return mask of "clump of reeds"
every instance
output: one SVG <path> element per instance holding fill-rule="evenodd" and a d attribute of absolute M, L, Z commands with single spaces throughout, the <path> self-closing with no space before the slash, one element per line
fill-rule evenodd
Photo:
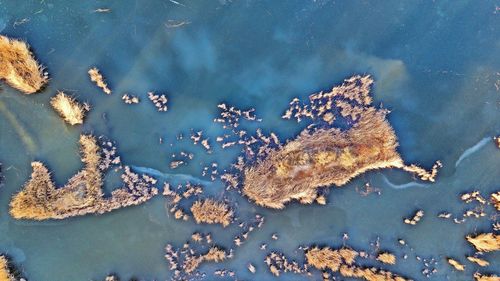
<path fill-rule="evenodd" d="M 88 71 L 88 75 L 89 74 L 91 81 L 92 81 L 107 94 L 111 94 L 111 90 L 109 89 L 107 84 L 106 84 L 104 79 L 102 75 L 99 70 L 95 66 Z"/>
<path fill-rule="evenodd" d="M 494 275 L 496 274 L 490 275 L 484 275 L 478 272 L 477 272 L 473 274 L 475 281 L 498 281 L 500 280 L 500 276 Z"/>
<path fill-rule="evenodd" d="M 14 195 L 10 203 L 10 214 L 17 219 L 32 219 L 36 220 L 55 219 L 62 219 L 75 216 L 79 216 L 91 213 L 100 214 L 124 207 L 141 204 L 158 194 L 158 190 L 154 186 L 156 179 L 146 175 L 139 175 L 131 171 L 126 165 L 121 176 L 124 187 L 113 190 L 110 197 L 104 198 L 102 187 L 103 162 L 101 158 L 101 150 L 94 136 L 88 135 L 80 135 L 81 159 L 85 167 L 69 179 L 65 186 L 56 188 L 50 177 L 50 171 L 40 162 L 32 162 L 33 172 L 30 179 L 19 193 Z"/>
<path fill-rule="evenodd" d="M 14 280 L 9 270 L 8 265 L 7 259 L 3 256 L 0 256 L 0 281 L 10 281 Z"/>
<path fill-rule="evenodd" d="M 448 263 L 452 266 L 457 270 L 459 271 L 463 271 L 465 270 L 465 266 L 458 261 L 452 258 L 447 258 Z"/>
<path fill-rule="evenodd" d="M 17 281 L 17 279 L 11 271 L 8 259 L 4 255 L 0 255 L 0 281 Z"/>
<path fill-rule="evenodd" d="M 279 148 L 271 151 L 264 158 L 245 168 L 244 173 L 243 193 L 260 205 L 273 208 L 283 208 L 284 204 L 292 200 L 298 200 L 302 203 L 306 204 L 314 202 L 318 195 L 318 188 L 332 185 L 343 186 L 353 178 L 369 170 L 388 168 L 398 168 L 413 173 L 423 180 L 434 181 L 441 163 L 437 162 L 429 172 L 415 165 L 405 165 L 397 150 L 398 143 L 396 134 L 386 118 L 387 110 L 371 107 L 370 86 L 373 81 L 369 76 L 355 76 L 344 81 L 343 85 L 334 87 L 331 92 L 326 93 L 322 92 L 310 96 L 308 105 L 298 106 L 298 100 L 292 101 L 291 107 L 285 115 L 286 119 L 292 116 L 299 118 L 304 117 L 320 120 L 327 116 L 327 120 L 334 120 L 328 113 L 342 112 L 340 117 L 350 120 L 352 125 L 346 129 L 335 127 L 312 130 L 308 128 L 304 129 L 298 137 Z"/>
<path fill-rule="evenodd" d="M 346 248 L 340 250 L 332 249 L 327 247 L 323 248 L 314 247 L 306 252 L 306 259 L 308 264 L 313 266 L 319 269 L 329 269 L 335 272 L 339 270 L 342 264 L 346 264 L 350 265 L 354 263 L 355 259 L 359 255 L 356 251 Z"/>
<path fill-rule="evenodd" d="M 83 124 L 83 120 L 85 116 L 85 112 L 88 110 L 88 106 L 81 104 L 72 97 L 67 95 L 63 92 L 59 91 L 57 95 L 52 98 L 50 102 L 52 106 L 65 121 L 71 125 Z"/>
<path fill-rule="evenodd" d="M 13 88 L 17 89 L 26 94 L 31 94 L 40 90 L 46 83 L 48 79 L 46 75 L 43 72 L 43 68 L 34 58 L 27 44 L 22 41 L 14 39 L 10 39 L 4 36 L 0 35 L 0 79 L 2 79 Z"/>
<path fill-rule="evenodd" d="M 467 259 L 471 262 L 473 262 L 477 264 L 482 267 L 487 266 L 490 264 L 489 262 L 483 259 L 476 257 L 472 256 L 468 256 Z"/>
<path fill-rule="evenodd" d="M 14 218 L 19 219 L 25 218 L 32 219 L 42 220 L 50 218 L 54 213 L 54 209 L 51 203 L 55 191 L 55 187 L 48 170 L 41 162 L 31 162 L 32 170 L 31 178 L 24 186 L 22 190 L 13 197 L 10 203 L 10 213 Z"/>
<path fill-rule="evenodd" d="M 491 201 L 496 209 L 499 211 L 500 211 L 500 191 L 498 191 L 496 192 L 491 194 Z"/>
<path fill-rule="evenodd" d="M 199 223 L 217 224 L 221 224 L 225 227 L 231 223 L 233 217 L 233 213 L 229 206 L 225 203 L 216 201 L 212 199 L 206 199 L 204 200 L 199 200 L 194 203 L 191 208 L 191 211 L 196 222 Z"/>
<path fill-rule="evenodd" d="M 33 171 L 30 179 L 24 186 L 20 192 L 14 195 L 10 203 L 10 212 L 13 217 L 17 219 L 30 219 L 41 220 L 53 218 L 59 219 L 79 214 L 79 211 L 86 208 L 91 209 L 98 208 L 102 199 L 102 177 L 101 172 L 98 167 L 100 160 L 100 154 L 96 139 L 93 136 L 83 135 L 80 138 L 80 144 L 82 152 L 82 161 L 85 165 L 84 169 L 71 178 L 65 187 L 56 189 L 54 183 L 51 178 L 49 170 L 40 162 L 32 162 L 32 167 Z"/>
<path fill-rule="evenodd" d="M 380 269 L 374 267 L 370 268 L 356 266 L 352 266 L 342 265 L 340 269 L 340 274 L 345 277 L 352 278 L 356 278 L 363 279 L 369 281 L 409 281 L 409 279 L 399 276 L 391 272 Z"/>
<path fill-rule="evenodd" d="M 307 264 L 321 270 L 330 270 L 334 272 L 339 272 L 343 277 L 352 278 L 359 278 L 371 281 L 406 281 L 406 279 L 391 272 L 376 268 L 367 268 L 356 265 L 355 260 L 359 253 L 353 249 L 347 248 L 343 248 L 338 250 L 327 247 L 322 248 L 314 247 L 305 252 Z"/>
<path fill-rule="evenodd" d="M 383 263 L 389 264 L 393 265 L 396 264 L 396 257 L 394 254 L 386 252 L 382 252 L 384 253 L 379 253 L 377 257 L 377 260 Z"/>
<path fill-rule="evenodd" d="M 214 246 L 215 247 L 211 247 L 208 252 L 204 255 L 203 254 L 203 259 L 206 261 L 220 262 L 226 259 L 226 252 L 223 250 L 219 248 Z"/>
<path fill-rule="evenodd" d="M 500 250 L 500 235 L 495 234 L 491 233 L 484 233 L 474 236 L 470 235 L 466 236 L 467 241 L 473 245 L 478 251 L 483 252 L 497 251 Z"/>

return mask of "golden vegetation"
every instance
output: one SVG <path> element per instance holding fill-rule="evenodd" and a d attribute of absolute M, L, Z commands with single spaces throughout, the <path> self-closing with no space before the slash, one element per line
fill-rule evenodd
<path fill-rule="evenodd" d="M 204 256 L 203 254 L 203 259 L 206 261 L 212 261 L 217 263 L 222 261 L 226 259 L 226 255 L 225 251 L 220 249 L 221 248 L 213 247 L 209 249 L 209 250 Z"/>
<path fill-rule="evenodd" d="M 375 268 L 367 268 L 360 266 L 355 263 L 355 260 L 358 255 L 357 251 L 348 248 L 344 248 L 337 250 L 326 247 L 321 249 L 317 247 L 309 249 L 306 253 L 306 260 L 308 264 L 318 269 L 323 270 L 329 269 L 335 272 L 339 272 L 343 277 L 354 278 L 358 278 L 370 281 L 406 281 L 406 279 L 391 272 Z"/>
<path fill-rule="evenodd" d="M 292 200 L 298 200 L 302 203 L 312 203 L 317 196 L 317 188 L 334 185 L 340 187 L 353 178 L 369 170 L 388 168 L 399 168 L 412 173 L 424 180 L 434 181 L 438 169 L 441 165 L 438 160 L 430 173 L 415 165 L 405 165 L 396 149 L 398 145 L 396 134 L 386 119 L 387 111 L 370 106 L 369 88 L 373 81 L 369 76 L 355 76 L 346 81 L 340 86 L 334 87 L 330 93 L 321 93 L 310 96 L 311 106 L 298 107 L 294 104 L 285 115 L 289 116 L 319 118 L 336 108 L 343 110 L 343 115 L 353 119 L 353 126 L 345 130 L 334 127 L 312 131 L 305 129 L 296 139 L 289 142 L 281 148 L 272 151 L 262 160 L 244 170 L 244 178 L 243 193 L 260 205 L 273 208 L 283 208 L 284 204 Z M 353 108 L 347 107 L 344 103 L 350 104 Z M 334 103 L 340 99 L 343 103 Z"/>
<path fill-rule="evenodd" d="M 500 191 L 498 191 L 496 192 L 491 194 L 491 200 L 493 204 L 496 209 L 496 210 L 500 211 Z"/>
<path fill-rule="evenodd" d="M 483 233 L 473 237 L 475 236 L 469 236 L 471 235 L 466 236 L 467 241 L 473 245 L 478 251 L 483 252 L 497 251 L 500 250 L 500 235 L 495 234 L 491 233 Z"/>
<path fill-rule="evenodd" d="M 483 275 L 477 272 L 475 273 L 474 274 L 474 280 L 477 281 L 500 281 L 500 276 L 494 275 Z"/>
<path fill-rule="evenodd" d="M 52 98 L 50 102 L 52 106 L 65 121 L 71 125 L 83 124 L 83 120 L 85 115 L 86 107 L 78 102 L 73 98 L 60 91 L 56 96 Z"/>
<path fill-rule="evenodd" d="M 92 67 L 88 72 L 89 75 L 91 80 L 92 81 L 107 94 L 111 94 L 111 91 L 106 84 L 102 75 L 96 67 Z"/>
<path fill-rule="evenodd" d="M 219 248 L 214 246 L 215 247 L 211 247 L 207 253 L 203 255 L 197 256 L 193 256 L 185 260 L 183 267 L 184 271 L 189 274 L 190 273 L 194 272 L 203 262 L 213 262 L 218 263 L 225 260 L 226 259 L 226 255 L 225 251 L 224 251 Z"/>
<path fill-rule="evenodd" d="M 229 206 L 225 203 L 216 201 L 212 199 L 206 199 L 204 200 L 199 200 L 194 203 L 191 208 L 191 211 L 196 222 L 199 223 L 217 224 L 221 224 L 225 227 L 231 223 L 233 217 L 233 213 Z"/>
<path fill-rule="evenodd" d="M 196 250 L 192 248 L 187 243 L 180 249 L 175 249 L 172 245 L 168 244 L 166 248 L 166 253 L 165 257 L 169 263 L 171 270 L 174 270 L 174 280 L 190 280 L 189 276 L 204 262 L 213 262 L 217 263 L 221 262 L 230 257 L 226 253 L 225 251 L 220 248 L 216 246 L 211 246 L 209 250 L 204 254 L 198 254 Z"/>
<path fill-rule="evenodd" d="M 331 249 L 327 247 L 323 248 L 314 247 L 306 252 L 306 259 L 308 264 L 322 270 L 329 269 L 335 272 L 339 270 L 342 264 L 352 265 L 359 254 L 355 251 L 348 248 L 344 248 L 339 250 Z"/>
<path fill-rule="evenodd" d="M 475 257 L 471 256 L 468 256 L 467 259 L 471 262 L 473 262 L 479 265 L 480 266 L 485 267 L 483 266 L 488 266 L 489 264 L 489 262 L 480 258 Z"/>
<path fill-rule="evenodd" d="M 465 266 L 456 260 L 451 258 L 448 258 L 447 260 L 449 264 L 455 268 L 455 269 L 459 271 L 463 271 L 465 270 Z"/>
<path fill-rule="evenodd" d="M 4 256 L 0 255 L 0 281 L 15 281 L 15 279 L 13 275 L 11 273 L 8 267 L 8 262 L 6 258 Z"/>
<path fill-rule="evenodd" d="M 0 281 L 11 281 L 26 280 L 18 276 L 17 278 L 16 275 L 13 271 L 12 264 L 10 264 L 9 259 L 5 256 L 0 254 Z"/>
<path fill-rule="evenodd" d="M 396 257 L 395 255 L 390 253 L 384 252 L 385 253 L 381 253 L 377 256 L 377 260 L 381 262 L 386 264 L 390 264 L 392 265 L 396 264 Z"/>
<path fill-rule="evenodd" d="M 134 174 L 127 170 L 123 178 L 127 185 L 126 187 L 114 190 L 110 198 L 104 198 L 102 190 L 102 175 L 99 166 L 101 164 L 100 149 L 95 138 L 89 135 L 80 135 L 80 144 L 84 168 L 68 180 L 65 186 L 61 188 L 56 188 L 50 176 L 49 171 L 42 162 L 31 162 L 33 171 L 30 179 L 19 193 L 14 195 L 10 203 L 10 214 L 16 219 L 32 219 L 36 220 L 59 219 L 92 213 L 102 213 L 123 207 L 142 203 L 149 199 L 157 193 L 156 189 L 147 190 L 147 185 Z M 133 184 L 129 182 L 128 177 L 134 177 Z"/>
<path fill-rule="evenodd" d="M 22 41 L 8 38 L 4 36 L 0 35 L 0 79 L 4 80 L 12 87 L 26 94 L 31 94 L 40 90 L 46 83 L 48 79 L 43 72 L 43 67 L 35 60 L 26 43 Z"/>

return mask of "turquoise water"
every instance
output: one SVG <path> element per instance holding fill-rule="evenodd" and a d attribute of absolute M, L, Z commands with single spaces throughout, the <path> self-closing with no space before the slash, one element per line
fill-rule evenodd
<path fill-rule="evenodd" d="M 218 114 L 217 103 L 225 102 L 243 109 L 254 107 L 263 131 L 275 131 L 282 140 L 292 137 L 305 125 L 280 119 L 292 97 L 306 98 L 309 94 L 326 89 L 355 73 L 370 73 L 375 79 L 374 102 L 390 109 L 389 119 L 399 138 L 401 155 L 406 162 L 429 167 L 439 158 L 444 165 L 435 184 L 407 184 L 416 180 L 401 171 L 383 170 L 364 174 L 342 188 L 329 190 L 327 206 L 290 204 L 285 210 L 276 211 L 257 207 L 238 196 L 230 195 L 238 204 L 237 214 L 246 219 L 256 213 L 265 215 L 264 227 L 250 234 L 249 240 L 235 251 L 235 258 L 220 264 L 205 264 L 199 269 L 208 273 L 207 280 L 213 279 L 212 271 L 217 268 L 233 269 L 241 280 L 272 280 L 272 276 L 262 260 L 272 250 L 280 251 L 301 262 L 304 257 L 298 246 L 314 244 L 341 246 L 343 233 L 349 233 L 347 244 L 357 249 L 369 251 L 379 236 L 382 249 L 393 251 L 399 258 L 398 265 L 383 267 L 416 280 L 427 279 L 420 273 L 424 266 L 415 256 L 437 260 L 431 280 L 470 280 L 474 271 L 500 273 L 499 253 L 485 255 L 492 265 L 483 269 L 465 260 L 465 256 L 475 253 L 463 238 L 466 234 L 491 230 L 492 221 L 487 218 L 470 219 L 461 224 L 437 218 L 438 212 L 447 211 L 459 217 L 468 206 L 460 201 L 459 194 L 477 189 L 485 196 L 498 189 L 500 152 L 493 142 L 481 140 L 500 134 L 500 100 L 499 17 L 495 1 L 386 1 L 379 3 L 364 1 L 162 1 L 25 1 L 0 1 L 0 33 L 12 37 L 26 39 L 33 48 L 38 60 L 47 67 L 51 79 L 47 88 L 40 94 L 27 96 L 1 84 L 0 103 L 7 109 L 0 112 L 0 159 L 4 180 L 0 190 L 0 252 L 8 253 L 29 280 L 64 281 L 99 280 L 114 271 L 124 279 L 165 280 L 173 276 L 164 257 L 167 242 L 181 247 L 194 231 L 211 232 L 215 242 L 229 248 L 238 229 L 235 225 L 227 229 L 175 220 L 169 213 L 166 200 L 160 196 L 142 205 L 118 210 L 108 214 L 45 222 L 15 221 L 8 215 L 8 201 L 30 176 L 30 161 L 40 160 L 48 164 L 59 187 L 81 167 L 76 140 L 81 132 L 105 136 L 115 141 L 125 164 L 155 169 L 163 173 L 187 175 L 205 180 L 201 175 L 202 168 L 216 161 L 220 172 L 236 160 L 238 148 L 220 150 L 214 139 L 223 130 L 212 121 Z M 83 126 L 69 127 L 61 121 L 47 101 L 61 89 L 93 105 Z M 100 68 L 114 93 L 110 96 L 104 95 L 88 78 L 87 72 L 93 66 Z M 157 112 L 147 98 L 148 91 L 168 94 L 169 112 Z M 190 131 L 202 130 L 215 149 L 210 155 L 189 140 Z M 188 165 L 173 170 L 169 168 L 171 154 L 189 150 L 195 155 Z M 427 214 L 417 226 L 408 226 L 401 221 L 420 208 Z M 381 195 L 360 196 L 355 190 L 368 182 L 382 191 Z M 205 187 L 208 192 L 220 198 L 224 196 L 224 185 L 217 181 Z M 279 280 L 321 280 L 317 271 L 312 277 L 284 273 Z M 446 262 L 445 257 L 453 257 L 466 265 L 465 272 L 455 272 Z M 140 96 L 139 105 L 125 105 L 120 98 L 126 93 Z M 120 186 L 111 175 L 107 180 L 106 191 Z M 246 268 L 249 261 L 257 267 L 257 273 L 253 276 Z M 409 247 L 400 247 L 397 238 L 405 239 Z M 259 250 L 260 243 L 268 243 L 268 251 Z M 94 12 L 99 8 L 110 8 L 109 13 Z M 271 239 L 272 232 L 279 235 L 277 242 Z"/>

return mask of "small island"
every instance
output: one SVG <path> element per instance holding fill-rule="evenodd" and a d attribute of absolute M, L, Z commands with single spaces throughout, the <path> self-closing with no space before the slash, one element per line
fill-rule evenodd
<path fill-rule="evenodd" d="M 146 175 L 140 176 L 132 172 L 126 166 L 122 179 L 125 185 L 124 187 L 114 190 L 109 198 L 105 198 L 102 190 L 103 184 L 103 179 L 102 161 L 100 148 L 95 137 L 88 135 L 80 135 L 80 142 L 82 157 L 82 161 L 85 165 L 84 169 L 69 179 L 68 183 L 63 188 L 56 188 L 49 171 L 43 163 L 37 161 L 31 163 L 33 171 L 30 179 L 19 193 L 15 194 L 10 203 L 10 214 L 16 219 L 31 219 L 36 220 L 61 219 L 93 213 L 100 214 L 124 207 L 143 203 L 155 196 L 159 191 L 153 186 L 157 181 Z"/>
<path fill-rule="evenodd" d="M 297 104 L 297 100 L 292 101 L 290 109 L 286 112 L 284 117 L 307 117 L 327 124 L 315 129 L 305 128 L 299 136 L 282 147 L 271 151 L 266 158 L 244 169 L 244 180 L 243 193 L 259 205 L 267 207 L 281 209 L 290 200 L 297 200 L 305 204 L 312 203 L 317 197 L 317 188 L 334 185 L 343 186 L 353 178 L 367 171 L 386 168 L 397 168 L 415 174 L 423 180 L 434 181 L 438 170 L 441 165 L 439 160 L 429 172 L 415 165 L 406 165 L 396 149 L 398 145 L 396 135 L 386 118 L 388 111 L 371 106 L 370 88 L 373 82 L 371 76 L 354 76 L 344 81 L 342 85 L 334 87 L 330 92 L 314 94 L 309 97 L 309 104 L 301 106 Z M 336 119 L 340 119 L 341 126 L 329 126 Z"/>

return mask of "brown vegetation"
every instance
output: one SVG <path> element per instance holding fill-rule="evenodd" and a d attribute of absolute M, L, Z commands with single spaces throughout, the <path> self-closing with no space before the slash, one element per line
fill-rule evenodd
<path fill-rule="evenodd" d="M 497 251 L 500 250 L 500 235 L 495 234 L 491 233 L 483 233 L 473 237 L 475 236 L 469 236 L 471 235 L 466 236 L 467 241 L 473 245 L 478 251 L 483 252 Z"/>
<path fill-rule="evenodd" d="M 387 111 L 370 106 L 369 88 L 373 81 L 369 76 L 354 76 L 340 86 L 334 87 L 330 93 L 320 93 L 310 96 L 310 106 L 299 107 L 295 106 L 286 115 L 291 117 L 296 110 L 295 116 L 304 116 L 314 118 L 321 118 L 325 114 L 335 109 L 343 111 L 342 115 L 353 119 L 353 126 L 346 130 L 342 130 L 336 127 L 311 131 L 307 128 L 294 140 L 289 142 L 281 148 L 272 151 L 262 160 L 244 170 L 244 180 L 243 193 L 260 205 L 273 208 L 283 208 L 285 203 L 292 200 L 298 200 L 302 203 L 312 203 L 317 196 L 317 188 L 334 185 L 340 187 L 353 178 L 369 170 L 388 168 L 399 168 L 412 173 L 424 180 L 434 181 L 437 171 L 441 164 L 437 162 L 430 173 L 415 165 L 405 165 L 396 149 L 398 145 L 396 134 L 386 119 Z M 344 103 L 350 103 L 349 109 Z M 343 103 L 335 103 L 341 99 Z"/>
<path fill-rule="evenodd" d="M 471 262 L 473 262 L 479 265 L 480 266 L 485 267 L 483 266 L 488 266 L 489 264 L 489 262 L 483 259 L 477 257 L 469 256 L 466 258 Z"/>
<path fill-rule="evenodd" d="M 209 250 L 204 256 L 203 254 L 203 259 L 206 261 L 220 262 L 226 259 L 226 252 L 217 247 L 213 247 L 209 249 Z"/>
<path fill-rule="evenodd" d="M 465 266 L 456 260 L 451 258 L 448 258 L 447 260 L 449 264 L 455 268 L 455 269 L 459 271 L 463 271 L 465 270 Z"/>
<path fill-rule="evenodd" d="M 125 173 L 121 176 L 125 183 L 125 187 L 113 191 L 111 198 L 104 198 L 102 190 L 102 171 L 98 168 L 101 163 L 100 149 L 94 137 L 87 135 L 80 135 L 80 141 L 82 156 L 82 161 L 85 165 L 84 169 L 69 179 L 68 183 L 63 188 L 56 188 L 50 176 L 49 171 L 42 162 L 32 162 L 33 171 L 30 179 L 19 193 L 14 195 L 10 203 L 10 214 L 17 219 L 32 219 L 36 220 L 59 219 L 92 213 L 103 213 L 126 206 L 136 205 L 146 201 L 158 193 L 155 188 L 149 189 L 149 183 L 154 180 L 149 178 L 143 179 L 132 173 L 126 168 Z"/>
<path fill-rule="evenodd" d="M 496 192 L 491 194 L 491 200 L 493 204 L 496 209 L 496 210 L 500 211 L 500 191 L 498 191 Z"/>
<path fill-rule="evenodd" d="M 4 36 L 0 35 L 0 79 L 4 80 L 12 87 L 26 94 L 31 94 L 40 90 L 46 83 L 48 79 L 43 72 L 43 67 L 35 60 L 26 43 L 22 41 L 8 38 Z"/>
<path fill-rule="evenodd" d="M 197 268 L 204 262 L 214 262 L 216 263 L 221 262 L 230 257 L 225 251 L 220 248 L 216 246 L 212 246 L 205 254 L 200 254 L 194 249 L 190 247 L 187 242 L 183 247 L 179 249 L 175 249 L 172 245 L 168 244 L 166 248 L 166 253 L 165 257 L 169 263 L 171 270 L 175 270 L 174 273 L 175 278 L 172 280 L 191 280 L 188 276 L 194 273 Z"/>
<path fill-rule="evenodd" d="M 359 253 L 357 251 L 347 248 L 343 248 L 339 250 L 333 249 L 326 247 L 321 249 L 317 247 L 314 247 L 306 252 L 306 260 L 308 264 L 318 269 L 324 270 L 328 269 L 334 272 L 339 272 L 343 277 L 354 278 L 359 278 L 370 281 L 389 281 L 393 280 L 398 281 L 405 281 L 406 279 L 391 272 L 375 268 L 366 268 L 358 265 L 354 262 Z"/>
<path fill-rule="evenodd" d="M 92 81 L 107 94 L 111 94 L 111 91 L 106 84 L 102 75 L 96 67 L 92 67 L 88 72 L 89 75 L 91 80 Z"/>
<path fill-rule="evenodd" d="M 52 98 L 50 102 L 52 106 L 66 122 L 70 124 L 70 125 L 83 124 L 83 120 L 85 115 L 86 110 L 86 106 L 79 103 L 73 98 L 60 91 L 57 95 Z"/>
<path fill-rule="evenodd" d="M 329 269 L 335 272 L 339 270 L 342 264 L 352 265 L 358 255 L 358 252 L 354 250 L 348 248 L 344 248 L 339 250 L 333 249 L 326 247 L 321 249 L 317 247 L 314 247 L 306 252 L 306 259 L 308 264 L 313 266 L 319 269 Z"/>
<path fill-rule="evenodd" d="M 10 272 L 8 262 L 4 255 L 0 255 L 0 281 L 16 281 L 16 280 L 12 273 Z"/>
<path fill-rule="evenodd" d="M 474 274 L 474 280 L 477 281 L 500 281 L 500 276 L 494 275 L 483 275 L 477 272 L 475 273 Z"/>
<path fill-rule="evenodd" d="M 199 223 L 217 224 L 217 223 L 221 224 L 225 227 L 231 223 L 233 216 L 233 212 L 227 204 L 223 202 L 219 202 L 212 199 L 207 199 L 203 200 L 199 200 L 194 203 L 191 208 L 191 211 L 196 222 Z"/>
<path fill-rule="evenodd" d="M 396 264 L 396 257 L 395 255 L 390 253 L 384 252 L 385 253 L 381 253 L 377 256 L 377 260 L 381 262 L 386 264 L 390 264 L 392 265 Z"/>

